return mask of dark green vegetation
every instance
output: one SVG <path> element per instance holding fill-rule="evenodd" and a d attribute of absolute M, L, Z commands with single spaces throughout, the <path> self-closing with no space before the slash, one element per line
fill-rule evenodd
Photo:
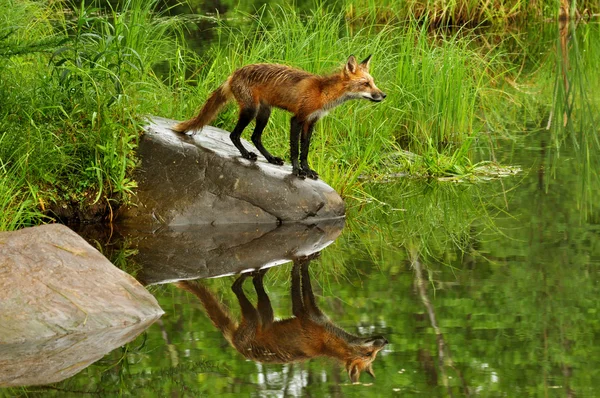
<path fill-rule="evenodd" d="M 146 65 L 153 64 L 151 51 L 160 51 L 162 47 L 152 39 L 162 34 L 160 24 L 144 20 L 147 11 L 140 7 L 126 15 L 97 16 L 92 8 L 65 12 L 61 3 L 28 2 L 3 0 L 0 6 L 4 10 L 0 26 L 0 74 L 2 78 L 0 85 L 0 141 L 0 169 L 3 177 L 0 183 L 0 229 L 16 228 L 42 221 L 41 211 L 47 208 L 70 207 L 75 212 L 97 205 L 103 207 L 119 203 L 136 185 L 127 175 L 135 164 L 133 156 L 141 118 L 138 109 L 141 97 L 134 93 L 147 91 L 153 77 Z M 92 208 L 90 218 L 97 216 Z"/>
<path fill-rule="evenodd" d="M 152 1 L 127 1 L 98 9 L 86 4 L 67 8 L 66 3 L 2 0 L 3 13 L 0 29 L 0 229 L 12 229 L 49 220 L 44 214 L 74 219 L 95 220 L 110 218 L 113 209 L 123 203 L 136 186 L 129 176 L 136 163 L 134 152 L 145 113 L 183 119 L 191 116 L 207 96 L 237 67 L 254 62 L 280 62 L 324 74 L 338 68 L 351 52 L 361 56 L 373 53 L 372 74 L 390 97 L 378 106 L 366 103 L 346 104 L 318 124 L 311 160 L 322 177 L 346 197 L 366 199 L 361 187 L 364 180 L 386 180 L 397 174 L 473 180 L 514 172 L 509 163 L 499 164 L 494 153 L 530 129 L 549 125 L 550 150 L 559 149 L 566 139 L 577 139 L 584 151 L 598 143 L 587 131 L 590 110 L 598 107 L 598 98 L 584 89 L 598 83 L 598 75 L 585 73 L 591 61 L 599 56 L 598 44 L 586 39 L 598 30 L 595 24 L 567 25 L 576 39 L 567 44 L 564 58 L 554 24 L 541 26 L 541 41 L 524 41 L 523 33 L 498 34 L 491 31 L 432 30 L 440 11 L 427 12 L 414 1 L 411 10 L 422 9 L 413 19 L 402 6 L 347 1 L 318 6 L 304 5 L 303 12 L 285 5 L 262 8 L 253 13 L 228 13 L 226 18 L 166 17 L 177 10 Z M 288 114 L 276 112 L 265 133 L 267 144 L 276 154 L 287 156 Z M 202 42 L 200 54 L 193 52 L 183 39 L 190 32 L 208 33 L 210 44 Z M 559 6 L 538 2 L 536 8 L 527 8 L 527 14 L 549 17 Z M 233 106 L 215 124 L 230 130 L 236 118 Z M 561 83 L 561 68 L 573 68 L 570 88 Z M 443 12 L 473 10 L 473 4 L 457 2 Z M 511 15 L 529 7 L 526 2 L 509 5 Z M 397 17 L 381 23 L 386 10 L 392 10 Z M 498 16 L 473 19 L 483 23 L 498 21 Z M 582 151 L 581 161 L 585 170 L 591 171 L 587 158 Z M 595 9 L 586 3 L 571 10 Z"/>
<path fill-rule="evenodd" d="M 151 3 L 140 1 L 126 4 L 122 13 L 99 14 L 94 8 L 83 7 L 69 11 L 62 2 L 43 2 L 2 0 L 0 4 L 3 14 L 0 23 L 0 204 L 0 229 L 11 229 L 43 221 L 42 212 L 49 208 L 67 217 L 97 220 L 110 213 L 110 207 L 119 205 L 137 185 L 128 177 L 135 164 L 134 152 L 145 112 L 158 112 L 153 99 L 164 86 L 151 67 L 169 55 L 174 58 L 172 44 L 177 38 L 170 35 L 176 22 L 154 18 Z"/>
<path fill-rule="evenodd" d="M 380 11 L 384 2 L 348 2 L 314 9 L 308 13 L 271 7 L 252 14 L 228 12 L 227 18 L 145 18 L 142 26 L 165 30 L 143 36 L 164 44 L 151 51 L 143 43 L 132 47 L 143 61 L 125 49 L 121 86 L 87 72 L 71 82 L 74 96 L 53 94 L 68 116 L 50 106 L 40 87 L 60 87 L 60 70 L 77 62 L 57 64 L 75 50 L 51 55 L 64 46 L 74 46 L 74 21 L 82 20 L 81 13 L 60 18 L 40 29 L 63 27 L 48 52 L 14 55 L 2 51 L 0 111 L 1 135 L 0 228 L 12 228 L 40 220 L 40 204 L 68 199 L 82 204 L 83 198 L 123 200 L 130 162 L 117 174 L 88 140 L 137 140 L 140 115 L 150 113 L 179 118 L 189 117 L 212 90 L 236 67 L 253 62 L 284 62 L 316 72 L 330 72 L 352 52 L 362 56 L 373 53 L 373 76 L 389 97 L 382 104 L 348 103 L 335 110 L 317 126 L 312 162 L 323 178 L 346 196 L 349 218 L 344 234 L 311 266 L 322 309 L 340 326 L 358 334 L 383 334 L 392 342 L 373 365 L 377 378 L 372 385 L 350 385 L 341 367 L 319 360 L 302 364 L 261 366 L 240 357 L 209 322 L 197 300 L 172 286 L 151 287 L 167 315 L 144 335 L 71 379 L 52 386 L 7 390 L 7 396 L 80 396 L 82 392 L 104 396 L 292 395 L 347 396 L 595 396 L 600 389 L 600 300 L 599 144 L 600 28 L 596 22 L 541 23 L 544 18 L 556 18 L 558 2 L 503 2 L 510 15 L 526 12 L 526 18 L 484 18 L 478 21 L 493 27 L 476 31 L 432 29 L 422 20 L 407 18 L 402 7 L 419 2 L 388 2 L 393 18 Z M 266 284 L 278 317 L 290 315 L 288 264 L 268 272 Z M 265 132 L 266 145 L 276 154 L 287 154 L 288 115 L 277 111 Z M 0 48 L 34 48 L 35 40 L 49 40 L 44 32 L 30 39 L 18 30 L 0 42 Z M 103 84 L 100 108 L 88 104 L 75 94 L 85 85 Z M 205 281 L 231 304 L 236 303 L 229 289 L 232 277 Z M 91 12 L 88 34 L 114 21 Z M 512 178 L 485 181 L 513 164 L 523 171 Z M 220 116 L 216 124 L 227 129 L 235 123 L 234 107 Z M 196 24 L 211 35 L 210 45 L 194 39 Z M 123 250 L 117 263 L 131 271 L 137 270 Z M 196 56 L 178 39 L 185 35 L 202 53 Z M 135 159 L 121 145 L 111 159 Z M 48 142 L 56 142 L 51 156 L 41 155 Z M 471 3 L 451 2 L 455 13 Z M 124 126 L 119 134 L 111 135 L 113 122 Z M 577 5 L 578 10 L 597 8 L 591 2 Z M 392 178 L 398 174 L 431 178 Z M 108 61 L 102 70 L 119 70 Z M 506 32 L 496 33 L 495 26 L 509 27 Z M 516 19 L 527 20 L 526 26 L 514 25 Z M 102 181 L 90 170 L 102 170 Z M 473 183 L 452 183 L 447 180 L 477 181 Z M 15 102 L 18 95 L 28 101 Z M 72 41 L 62 42 L 65 33 Z"/>
<path fill-rule="evenodd" d="M 394 23 L 412 19 L 427 20 L 437 27 L 452 26 L 474 26 L 481 25 L 497 27 L 503 27 L 533 20 L 556 19 L 561 13 L 561 9 L 577 18 L 588 19 L 600 12 L 600 4 L 592 0 L 581 0 L 577 1 L 557 0 L 526 1 L 522 0 L 494 0 L 485 2 L 474 0 L 457 0 L 439 1 L 417 0 L 398 1 L 390 0 L 330 0 L 326 1 L 298 0 L 293 3 L 297 9 L 304 10 L 314 8 L 316 4 L 325 4 L 333 11 L 357 22 L 374 19 L 382 23 Z M 235 9 L 250 13 L 261 7 L 266 2 L 258 1 L 238 2 L 234 0 L 224 0 L 213 2 L 202 0 L 190 0 L 184 3 L 168 0 L 164 2 L 170 5 L 173 14 L 185 14 L 190 13 L 204 15 L 224 14 Z M 274 0 L 267 2 L 273 6 L 283 6 L 290 5 L 291 1 L 281 0 Z"/>

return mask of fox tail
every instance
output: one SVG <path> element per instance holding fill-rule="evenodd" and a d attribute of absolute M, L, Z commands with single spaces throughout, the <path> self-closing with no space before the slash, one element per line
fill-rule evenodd
<path fill-rule="evenodd" d="M 225 83 L 224 83 L 212 93 L 198 114 L 198 115 L 186 121 L 177 124 L 171 128 L 174 132 L 184 133 L 200 129 L 213 121 L 226 103 L 231 99 L 232 95 L 228 79 Z"/>
<path fill-rule="evenodd" d="M 223 334 L 226 340 L 231 344 L 233 338 L 233 334 L 237 328 L 237 324 L 232 319 L 226 307 L 222 305 L 212 292 L 201 283 L 189 281 L 180 281 L 175 284 L 176 286 L 193 294 L 199 298 L 208 315 L 214 326 L 218 328 Z"/>

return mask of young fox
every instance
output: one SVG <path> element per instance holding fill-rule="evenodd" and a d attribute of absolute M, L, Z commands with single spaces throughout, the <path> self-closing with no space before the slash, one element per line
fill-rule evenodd
<path fill-rule="evenodd" d="M 318 179 L 318 174 L 309 167 L 307 158 L 314 124 L 336 106 L 350 99 L 367 99 L 374 102 L 381 102 L 387 95 L 377 88 L 369 71 L 371 55 L 359 64 L 352 54 L 340 72 L 327 76 L 317 76 L 301 70 L 277 64 L 253 64 L 238 69 L 216 90 L 212 93 L 197 116 L 174 126 L 172 130 L 183 133 L 200 129 L 212 121 L 229 100 L 235 99 L 240 109 L 238 122 L 229 137 L 243 157 L 252 161 L 257 160 L 257 155 L 245 149 L 240 140 L 242 132 L 252 120 L 256 118 L 256 125 L 252 137 L 252 142 L 270 164 L 283 165 L 283 159 L 271 155 L 263 146 L 261 136 L 270 116 L 272 106 L 291 112 L 290 152 L 294 176 L 302 178 Z M 300 142 L 300 164 L 297 162 Z"/>
<path fill-rule="evenodd" d="M 350 334 L 333 324 L 321 311 L 316 304 L 310 282 L 308 267 L 311 258 L 306 257 L 294 262 L 292 273 L 292 309 L 294 317 L 287 319 L 275 321 L 270 301 L 263 287 L 263 279 L 266 269 L 254 273 L 253 282 L 258 298 L 257 309 L 253 306 L 243 292 L 242 285 L 248 274 L 243 274 L 231 285 L 241 307 L 242 319 L 239 326 L 231 319 L 226 309 L 205 286 L 198 283 L 187 281 L 178 282 L 177 286 L 196 295 L 201 301 L 212 323 L 220 330 L 231 345 L 246 358 L 260 362 L 271 363 L 286 363 L 306 360 L 318 356 L 333 357 L 344 363 L 352 383 L 358 382 L 361 371 L 365 371 L 375 378 L 372 366 L 377 354 L 388 342 L 383 336 L 363 338 Z"/>

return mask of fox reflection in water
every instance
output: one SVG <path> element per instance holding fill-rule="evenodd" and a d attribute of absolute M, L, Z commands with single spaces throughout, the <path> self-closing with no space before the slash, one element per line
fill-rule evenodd
<path fill-rule="evenodd" d="M 263 278 L 267 269 L 253 272 L 253 282 L 258 298 L 257 309 L 253 306 L 243 292 L 242 285 L 248 274 L 243 274 L 232 284 L 232 289 L 238 299 L 241 309 L 242 319 L 239 325 L 232 320 L 227 310 L 206 287 L 197 282 L 184 281 L 178 282 L 177 286 L 194 294 L 200 299 L 210 319 L 234 348 L 246 358 L 263 363 L 287 363 L 301 361 L 320 356 L 332 357 L 344 363 L 349 376 L 353 383 L 357 383 L 363 370 L 374 377 L 372 364 L 378 353 L 388 342 L 383 336 L 363 338 L 350 334 L 333 324 L 329 319 L 317 306 L 311 285 L 308 267 L 311 259 L 316 256 L 295 259 L 292 270 L 292 310 L 294 317 L 275 321 L 271 304 L 263 286 Z"/>

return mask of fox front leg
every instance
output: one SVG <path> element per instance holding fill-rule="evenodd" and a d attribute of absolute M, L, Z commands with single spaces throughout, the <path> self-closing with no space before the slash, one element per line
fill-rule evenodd
<path fill-rule="evenodd" d="M 307 121 L 303 126 L 301 138 L 301 143 L 300 164 L 302 169 L 307 176 L 312 179 L 318 179 L 318 174 L 308 166 L 308 155 L 310 143 L 311 138 L 314 128 L 315 121 L 309 122 Z"/>
<path fill-rule="evenodd" d="M 290 152 L 292 167 L 292 174 L 296 176 L 301 179 L 306 179 L 306 173 L 303 168 L 299 167 L 299 145 L 300 137 L 302 130 L 303 123 L 299 121 L 297 117 L 295 116 L 291 118 L 290 129 Z"/>
<path fill-rule="evenodd" d="M 253 277 L 253 282 L 258 299 L 257 306 L 262 328 L 268 328 L 273 324 L 274 320 L 274 315 L 271 303 L 269 298 L 264 288 L 263 278 L 269 268 L 264 268 L 266 269 L 259 270 L 252 273 Z"/>

